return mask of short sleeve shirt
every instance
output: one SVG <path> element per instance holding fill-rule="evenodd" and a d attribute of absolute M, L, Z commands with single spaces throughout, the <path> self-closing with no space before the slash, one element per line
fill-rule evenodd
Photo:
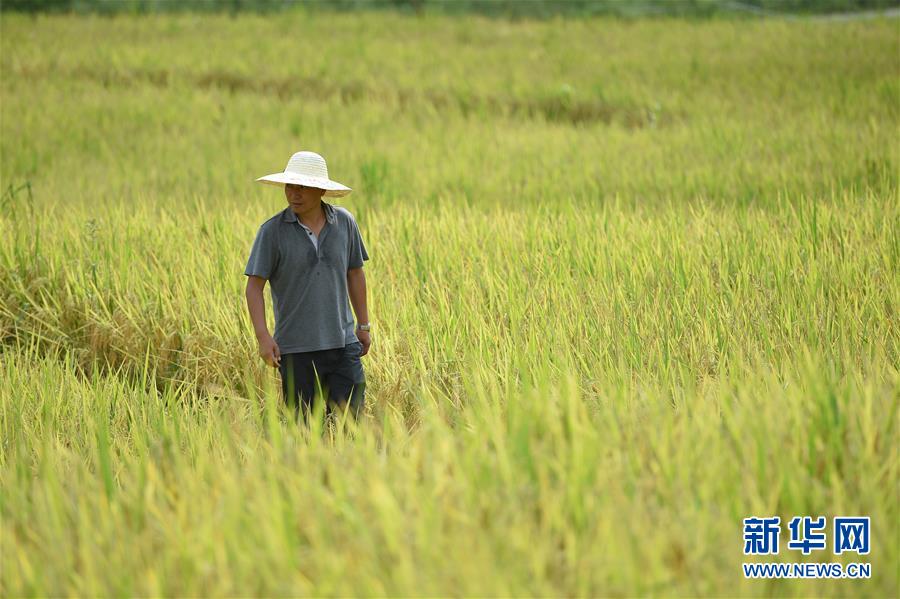
<path fill-rule="evenodd" d="M 321 201 L 327 218 L 316 242 L 311 243 L 310 234 L 289 206 L 263 223 L 257 232 L 244 273 L 267 279 L 270 285 L 275 321 L 274 338 L 282 354 L 339 348 L 356 341 L 354 317 L 350 307 L 347 274 L 349 269 L 360 268 L 369 257 L 354 216 L 345 208 Z"/>

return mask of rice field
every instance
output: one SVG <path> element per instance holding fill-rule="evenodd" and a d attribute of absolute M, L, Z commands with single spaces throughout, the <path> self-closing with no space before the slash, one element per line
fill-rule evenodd
<path fill-rule="evenodd" d="M 277 16 L 1 16 L 0 32 L 0 596 L 896 596 L 900 587 L 900 462 L 898 457 L 900 233 L 900 37 L 895 19 L 859 21 L 553 19 L 547 22 L 386 13 L 296 13 Z M 337 202 L 355 215 L 371 258 L 365 265 L 372 332 L 364 421 L 303 430 L 281 404 L 278 375 L 259 358 L 245 303 L 243 271 L 257 227 L 286 205 L 282 191 L 253 182 L 304 148 L 325 156 L 331 177 L 355 189 Z M 871 562 L 870 580 L 744 579 L 743 517 L 870 515 L 872 551 L 865 559 L 784 551 L 767 561 Z"/>

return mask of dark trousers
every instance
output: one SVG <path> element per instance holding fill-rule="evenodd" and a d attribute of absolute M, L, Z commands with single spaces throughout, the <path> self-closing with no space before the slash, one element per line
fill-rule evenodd
<path fill-rule="evenodd" d="M 308 422 L 314 403 L 324 396 L 326 417 L 331 415 L 334 411 L 341 412 L 348 408 L 354 419 L 358 421 L 364 407 L 365 383 L 365 376 L 361 361 L 362 344 L 358 340 L 341 348 L 305 352 L 282 354 L 279 368 L 284 399 L 288 406 L 294 410 L 295 420 L 298 413 L 302 413 L 304 425 Z"/>

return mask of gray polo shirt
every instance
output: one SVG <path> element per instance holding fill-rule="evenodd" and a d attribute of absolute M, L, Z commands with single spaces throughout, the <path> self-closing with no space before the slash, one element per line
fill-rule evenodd
<path fill-rule="evenodd" d="M 356 341 L 355 324 L 349 300 L 347 273 L 349 269 L 362 267 L 369 258 L 354 216 L 345 208 L 332 205 L 322 200 L 326 220 L 316 242 L 310 243 L 311 231 L 302 226 L 290 206 L 263 223 L 257 232 L 244 273 L 267 279 L 270 285 L 275 321 L 274 338 L 282 354 L 339 348 Z"/>

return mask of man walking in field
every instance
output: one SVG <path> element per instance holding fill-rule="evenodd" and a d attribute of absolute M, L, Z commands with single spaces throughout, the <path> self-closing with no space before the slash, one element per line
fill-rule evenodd
<path fill-rule="evenodd" d="M 364 407 L 365 379 L 361 358 L 369 352 L 370 338 L 363 262 L 369 258 L 354 216 L 347 209 L 322 201 L 323 197 L 343 197 L 351 192 L 350 188 L 329 179 L 325 160 L 317 153 L 302 150 L 291 157 L 284 171 L 257 178 L 260 183 L 282 186 L 289 206 L 260 225 L 244 272 L 248 277 L 246 296 L 248 309 L 258 341 L 260 355 L 270 366 L 279 368 L 285 402 L 297 413 L 302 410 L 304 424 L 312 412 L 314 399 L 324 394 L 327 415 L 335 408 L 342 413 L 348 407 L 357 421 Z M 267 280 L 271 286 L 275 323 L 274 336 L 270 335 L 266 323 L 263 291 Z M 359 323 L 355 328 L 350 301 Z"/>

